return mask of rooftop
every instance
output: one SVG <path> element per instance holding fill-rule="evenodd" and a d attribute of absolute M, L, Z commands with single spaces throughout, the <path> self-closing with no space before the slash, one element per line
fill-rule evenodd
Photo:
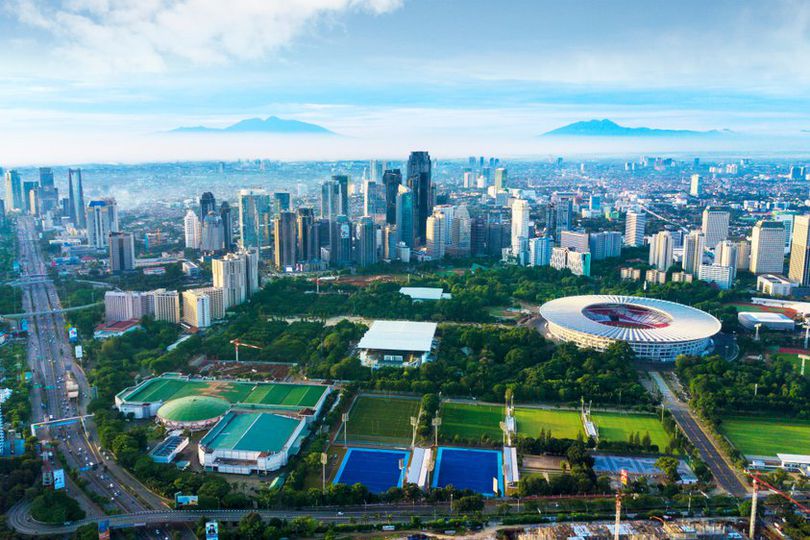
<path fill-rule="evenodd" d="M 738 317 L 747 318 L 754 321 L 765 322 L 786 322 L 793 323 L 794 320 L 781 313 L 767 312 L 743 312 L 738 314 Z"/>
<path fill-rule="evenodd" d="M 390 351 L 429 352 L 432 347 L 432 343 L 438 324 L 431 322 L 393 321 L 374 321 L 357 346 L 361 349 L 383 350 Z"/>
<path fill-rule="evenodd" d="M 449 293 L 444 293 L 442 288 L 418 287 L 403 287 L 398 291 L 402 294 L 410 297 L 415 300 L 433 300 L 448 299 L 453 296 Z"/>
<path fill-rule="evenodd" d="M 276 414 L 269 413 L 237 412 L 231 411 L 218 422 L 200 442 L 202 446 L 212 450 L 220 449 L 237 451 L 274 453 L 282 450 L 298 426 L 303 420 Z"/>

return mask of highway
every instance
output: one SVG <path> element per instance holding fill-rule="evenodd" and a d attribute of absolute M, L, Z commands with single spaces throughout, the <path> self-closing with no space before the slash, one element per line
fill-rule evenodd
<path fill-rule="evenodd" d="M 46 274 L 46 268 L 41 254 L 33 219 L 28 217 L 20 217 L 17 222 L 19 257 L 23 279 L 23 310 L 29 314 L 28 363 L 33 374 L 32 405 L 32 422 L 51 421 L 85 414 L 90 394 L 90 387 L 82 367 L 73 359 L 73 348 L 68 339 L 65 321 L 55 286 L 47 279 L 24 280 L 29 276 L 41 276 Z M 106 511 L 125 514 L 168 508 L 161 500 L 101 452 L 92 420 L 69 425 L 39 429 L 37 435 L 40 441 L 54 444 L 61 454 L 55 452 L 50 458 L 52 469 L 63 467 L 79 471 L 78 475 L 86 484 L 85 489 L 94 494 L 91 498 L 66 475 L 68 493 L 78 500 L 90 520 L 95 521 L 105 516 Z M 80 395 L 78 400 L 68 400 L 66 385 L 69 371 L 78 383 Z M 146 537 L 164 538 L 170 534 L 160 528 L 157 533 L 150 532 Z"/>
<path fill-rule="evenodd" d="M 690 441 L 697 449 L 703 461 L 707 464 L 719 486 L 731 495 L 738 497 L 744 497 L 749 495 L 747 487 L 740 479 L 732 466 L 724 458 L 721 450 L 715 446 L 710 435 L 705 433 L 687 405 L 672 391 L 659 372 L 651 371 L 650 375 L 663 396 L 664 404 Z"/>

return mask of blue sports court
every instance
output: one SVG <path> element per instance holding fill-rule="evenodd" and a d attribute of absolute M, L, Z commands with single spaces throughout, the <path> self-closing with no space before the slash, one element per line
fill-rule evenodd
<path fill-rule="evenodd" d="M 382 493 L 393 487 L 402 487 L 408 463 L 409 455 L 408 451 L 350 448 L 345 455 L 334 481 L 335 484 L 340 483 L 348 485 L 360 483 L 366 486 L 372 493 Z M 400 471 L 400 460 L 402 460 L 403 467 Z"/>
<path fill-rule="evenodd" d="M 443 487 L 451 485 L 458 489 L 469 489 L 485 496 L 494 496 L 493 487 L 494 487 L 493 478 L 497 478 L 498 493 L 501 497 L 504 493 L 502 470 L 503 458 L 501 452 L 493 450 L 467 449 L 446 447 L 440 447 L 437 454 L 435 470 L 432 482 L 432 487 Z"/>

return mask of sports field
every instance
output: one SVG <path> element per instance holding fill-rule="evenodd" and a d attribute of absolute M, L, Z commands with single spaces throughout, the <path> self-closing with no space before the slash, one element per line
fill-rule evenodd
<path fill-rule="evenodd" d="M 323 386 L 274 383 L 259 383 L 232 381 L 200 380 L 191 380 L 173 377 L 157 377 L 144 382 L 124 397 L 124 401 L 147 403 L 160 401 L 164 402 L 188 396 L 209 396 L 222 398 L 231 403 L 243 403 L 261 405 L 287 407 L 312 407 L 316 405 L 327 388 Z"/>
<path fill-rule="evenodd" d="M 420 402 L 415 399 L 368 396 L 357 397 L 350 412 L 348 427 L 348 437 L 350 442 L 359 443 L 380 443 L 398 445 L 409 445 L 412 438 L 412 427 L 410 423 L 410 418 L 419 414 Z"/>
<path fill-rule="evenodd" d="M 802 361 L 799 357 L 799 355 L 795 353 L 780 352 L 776 354 L 775 353 L 774 358 L 782 359 L 792 364 L 797 372 L 801 373 L 801 367 Z M 805 376 L 810 377 L 810 361 L 805 361 Z"/>
<path fill-rule="evenodd" d="M 441 432 L 443 440 L 452 440 L 456 435 L 463 440 L 478 440 L 485 435 L 494 440 L 499 440 L 502 436 L 500 422 L 504 420 L 505 410 L 503 406 L 465 403 L 444 403 L 441 414 L 442 420 Z M 515 407 L 515 414 L 518 434 L 530 437 L 538 437 L 542 429 L 558 438 L 576 438 L 578 433 L 583 431 L 579 414 L 575 411 L 538 409 L 521 407 Z"/>
<path fill-rule="evenodd" d="M 248 452 L 255 451 L 278 452 L 290 438 L 301 421 L 281 415 L 266 413 L 236 413 L 230 412 L 202 439 L 201 444 L 206 447 L 213 449 L 223 449 Z"/>
<path fill-rule="evenodd" d="M 642 439 L 648 433 L 652 444 L 657 445 L 660 452 L 664 452 L 670 441 L 669 437 L 658 418 L 654 415 L 632 414 L 605 412 L 594 412 L 591 416 L 599 431 L 600 439 L 608 441 L 628 441 L 631 433 L 638 433 Z"/>
<path fill-rule="evenodd" d="M 810 421 L 786 420 L 739 416 L 724 418 L 719 429 L 743 455 L 765 456 L 774 456 L 779 453 L 807 454 L 810 447 Z"/>

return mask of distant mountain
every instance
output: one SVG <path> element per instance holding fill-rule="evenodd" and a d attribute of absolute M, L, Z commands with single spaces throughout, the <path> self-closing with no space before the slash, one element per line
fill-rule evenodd
<path fill-rule="evenodd" d="M 181 127 L 171 130 L 172 133 L 264 133 L 287 134 L 310 134 L 335 135 L 336 133 L 319 125 L 295 120 L 283 119 L 275 116 L 271 116 L 264 120 L 260 118 L 252 118 L 243 120 L 229 126 L 222 128 L 214 128 L 202 126 L 188 127 Z"/>
<path fill-rule="evenodd" d="M 657 137 L 668 136 L 672 137 L 718 135 L 729 132 L 716 130 L 706 131 L 680 130 L 659 129 L 644 127 L 630 127 L 622 126 L 608 119 L 594 120 L 576 122 L 545 133 L 542 136 L 579 136 L 622 137 Z"/>

